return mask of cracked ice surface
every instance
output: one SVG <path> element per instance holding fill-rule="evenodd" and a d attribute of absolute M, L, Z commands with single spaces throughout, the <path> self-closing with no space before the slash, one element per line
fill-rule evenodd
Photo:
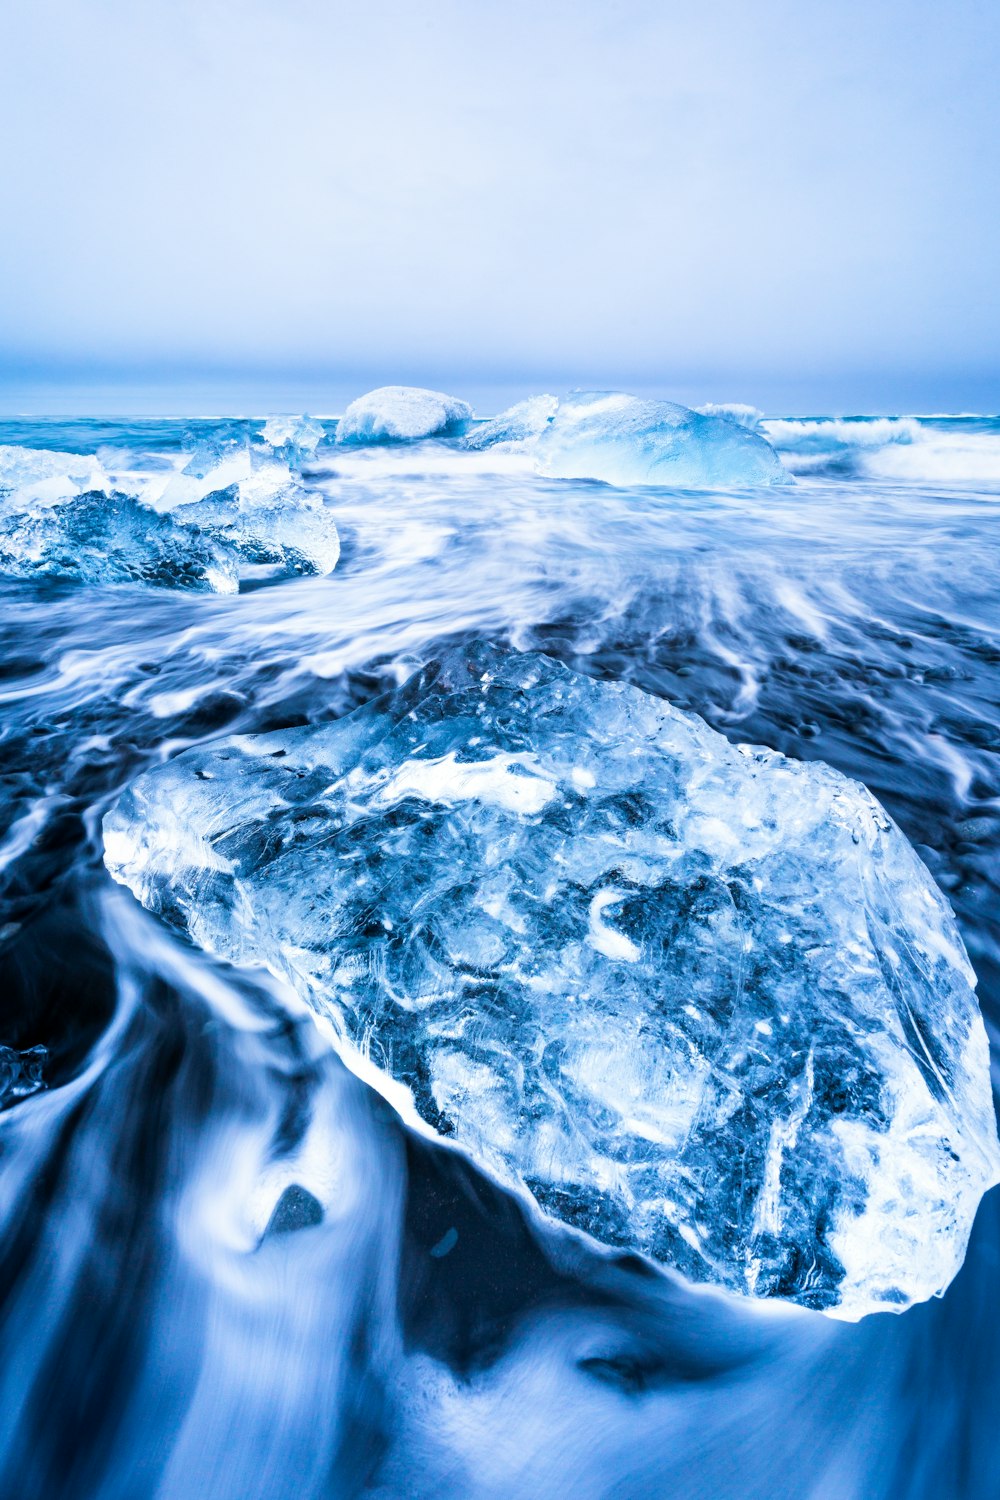
<path fill-rule="evenodd" d="M 230 444 L 205 444 L 168 483 L 157 503 L 181 525 L 196 527 L 223 545 L 234 549 L 247 563 L 269 565 L 287 573 L 329 573 L 336 565 L 341 550 L 338 530 L 321 494 L 305 490 L 293 474 L 285 458 L 242 442 Z M 292 452 L 299 452 L 290 438 Z"/>
<path fill-rule="evenodd" d="M 419 1118 L 550 1212 L 612 1245 L 639 1249 L 699 1280 L 855 1317 L 939 1294 L 960 1266 L 979 1197 L 1000 1175 L 984 1028 L 952 912 L 906 840 L 866 789 L 821 764 L 798 764 L 762 748 L 734 747 L 699 720 L 629 686 L 583 679 L 545 658 L 480 647 L 445 657 L 389 696 L 332 725 L 240 738 L 189 751 L 137 780 L 105 819 L 105 859 L 114 876 L 207 949 L 239 963 L 263 963 L 289 977 L 314 1007 L 335 1019 L 347 1057 L 362 1055 L 409 1090 Z"/>
<path fill-rule="evenodd" d="M 307 416 L 277 416 L 268 417 L 262 431 L 262 439 L 274 449 L 284 448 L 294 453 L 312 455 L 325 437 L 325 431 L 321 423 Z"/>
<path fill-rule="evenodd" d="M 321 494 L 304 489 L 285 461 L 270 450 L 232 442 L 202 444 L 182 468 L 170 473 L 108 475 L 96 457 L 0 446 L 0 572 L 22 577 L 52 576 L 94 584 L 133 583 L 234 593 L 250 565 L 281 573 L 330 573 L 339 559 L 340 541 L 335 521 Z"/>
<path fill-rule="evenodd" d="M 79 494 L 60 503 L 0 499 L 0 573 L 23 578 L 51 577 L 92 584 L 140 583 L 152 586 L 231 593 L 239 589 L 235 561 L 209 535 L 177 523 L 170 515 L 161 514 L 128 495 L 96 491 Z"/>

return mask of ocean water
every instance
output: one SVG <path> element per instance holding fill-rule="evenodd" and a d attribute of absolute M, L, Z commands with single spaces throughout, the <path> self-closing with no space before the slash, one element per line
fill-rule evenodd
<path fill-rule="evenodd" d="M 964 1266 L 942 1299 L 852 1323 L 694 1286 L 535 1216 L 458 1154 L 414 1132 L 344 1064 L 308 1011 L 271 975 L 211 961 L 143 910 L 104 869 L 100 822 L 125 785 L 178 750 L 225 735 L 335 720 L 457 643 L 484 640 L 548 654 L 597 679 L 629 682 L 699 715 L 729 738 L 828 763 L 869 786 L 910 839 L 958 915 L 995 1057 L 1000 1008 L 1000 420 L 978 417 L 768 419 L 761 425 L 795 482 L 784 486 L 698 491 L 541 477 L 519 451 L 469 451 L 456 439 L 343 449 L 327 437 L 293 462 L 295 484 L 334 518 L 342 551 L 328 577 L 248 569 L 238 595 L 30 576 L 0 579 L 0 973 L 0 1327 L 0 1495 L 91 1500 L 349 1497 L 815 1497 L 819 1500 L 923 1500 L 996 1494 L 1000 1384 L 1000 1191 L 982 1200 Z M 38 453 L 90 456 L 123 487 L 150 495 L 200 447 L 261 435 L 264 421 L 27 419 L 0 421 L 0 445 Z"/>

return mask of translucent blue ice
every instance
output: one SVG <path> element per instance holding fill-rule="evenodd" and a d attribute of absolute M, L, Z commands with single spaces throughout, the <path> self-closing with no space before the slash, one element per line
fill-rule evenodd
<path fill-rule="evenodd" d="M 303 492 L 279 495 L 265 502 L 256 504 L 244 499 L 238 485 L 214 494 L 195 504 L 171 513 L 180 524 L 196 527 L 206 535 L 237 553 L 241 564 L 266 567 L 276 574 L 328 574 L 336 566 L 340 551 L 339 534 L 331 513 L 318 496 L 309 496 Z"/>
<path fill-rule="evenodd" d="M 202 443 L 175 472 L 126 472 L 110 477 L 95 456 L 0 447 L 0 572 L 20 576 L 56 576 L 91 583 L 142 582 L 165 586 L 236 592 L 241 575 L 264 566 L 272 573 L 329 573 L 338 561 L 340 546 L 336 523 L 321 494 L 306 490 L 283 458 L 267 447 L 228 440 Z"/>
<path fill-rule="evenodd" d="M 99 459 L 93 454 L 80 454 L 12 445 L 0 445 L 0 502 L 17 493 L 25 504 L 54 503 L 88 491 L 109 488 L 108 477 Z"/>
<path fill-rule="evenodd" d="M 273 448 L 282 448 L 296 455 L 312 455 L 325 436 L 325 431 L 321 423 L 307 416 L 272 416 L 267 419 L 262 432 L 263 440 Z"/>
<path fill-rule="evenodd" d="M 133 497 L 115 492 L 89 491 L 57 503 L 27 503 L 21 495 L 0 502 L 0 572 L 17 577 L 53 577 L 93 584 L 141 583 L 154 586 L 233 593 L 238 589 L 236 558 L 212 538 L 146 506 Z"/>
<path fill-rule="evenodd" d="M 652 484 L 683 488 L 723 488 L 791 483 L 791 478 L 768 441 L 755 427 L 761 415 L 755 408 L 734 405 L 705 407 L 695 411 L 674 403 L 642 399 L 622 393 L 577 394 L 561 402 L 553 396 L 532 397 L 469 431 L 464 444 L 473 449 L 499 448 L 524 452 L 541 474 L 557 478 L 595 479 L 621 487 Z"/>
<path fill-rule="evenodd" d="M 772 447 L 761 435 L 723 416 L 696 412 L 680 405 L 614 393 L 579 396 L 562 403 L 534 446 L 540 472 L 553 477 L 598 479 L 614 485 L 656 484 L 682 488 L 727 488 L 792 482 Z"/>
<path fill-rule="evenodd" d="M 386 386 L 369 392 L 350 403 L 339 422 L 336 437 L 338 443 L 369 443 L 409 441 L 459 432 L 475 416 L 472 408 L 464 401 L 441 392 L 406 386 Z"/>
<path fill-rule="evenodd" d="M 985 1031 L 953 914 L 914 851 L 867 789 L 821 764 L 798 764 L 765 749 L 732 745 L 696 718 L 624 684 L 592 681 L 543 658 L 481 647 L 458 652 L 342 721 L 199 746 L 137 779 L 105 820 L 105 860 L 116 879 L 212 953 L 284 974 L 336 1028 L 344 1053 L 401 1107 L 554 1215 L 612 1245 L 640 1250 L 697 1278 L 757 1296 L 786 1298 L 850 1318 L 940 1294 L 960 1266 L 979 1197 L 1000 1175 Z"/>
<path fill-rule="evenodd" d="M 204 445 L 171 480 L 158 501 L 180 524 L 195 526 L 240 555 L 246 564 L 268 566 L 279 573 L 330 573 L 336 565 L 340 550 L 339 534 L 333 516 L 321 494 L 305 489 L 288 462 L 299 458 L 300 425 L 285 433 L 285 455 L 247 443 Z M 304 433 L 307 444 L 312 434 Z"/>
<path fill-rule="evenodd" d="M 516 404 L 492 419 L 478 424 L 466 435 L 465 442 L 467 447 L 478 450 L 504 444 L 522 444 L 538 437 L 552 420 L 559 406 L 558 397 L 546 394 L 529 398 Z"/>

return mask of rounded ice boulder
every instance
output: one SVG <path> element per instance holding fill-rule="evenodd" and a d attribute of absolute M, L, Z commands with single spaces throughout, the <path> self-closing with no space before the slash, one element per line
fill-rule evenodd
<path fill-rule="evenodd" d="M 579 395 L 562 402 L 538 438 L 533 450 L 540 473 L 557 478 L 594 478 L 617 486 L 660 485 L 685 489 L 726 488 L 793 483 L 776 453 L 763 436 L 721 414 L 696 411 L 675 403 L 643 399 L 620 393 Z"/>
<path fill-rule="evenodd" d="M 371 391 L 350 403 L 338 423 L 336 442 L 358 444 L 411 441 L 434 436 L 443 436 L 458 432 L 474 417 L 473 409 L 466 402 L 441 392 L 406 386 L 386 386 Z"/>
<path fill-rule="evenodd" d="M 334 723 L 233 739 L 191 749 L 137 779 L 104 819 L 105 860 L 113 876 L 212 954 L 281 973 L 334 1025 L 342 1051 L 416 1121 L 462 1148 L 498 1179 L 576 1228 L 738 1293 L 789 1300 L 850 1319 L 941 1294 L 961 1264 L 979 1198 L 1000 1176 L 985 1030 L 974 993 L 974 977 L 949 906 L 907 840 L 868 791 L 821 763 L 800 764 L 763 748 L 732 745 L 697 718 L 624 684 L 593 681 L 542 657 L 481 646 L 454 652 L 381 699 Z"/>

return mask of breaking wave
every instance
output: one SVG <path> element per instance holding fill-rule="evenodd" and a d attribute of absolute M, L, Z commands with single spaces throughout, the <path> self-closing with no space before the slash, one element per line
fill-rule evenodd
<path fill-rule="evenodd" d="M 837 478 L 869 478 L 885 481 L 911 482 L 969 487 L 1000 486 L 1000 419 L 985 417 L 959 418 L 906 417 L 765 419 L 761 426 L 792 474 Z"/>

